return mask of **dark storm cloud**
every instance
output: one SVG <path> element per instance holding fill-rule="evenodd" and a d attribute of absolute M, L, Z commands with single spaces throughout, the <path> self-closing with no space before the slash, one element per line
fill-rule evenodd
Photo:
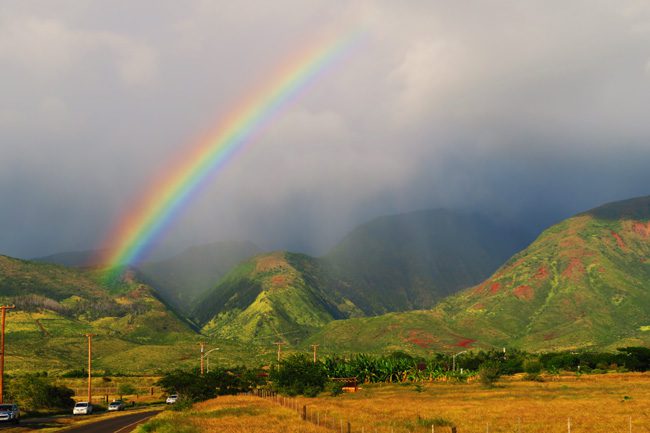
<path fill-rule="evenodd" d="M 272 71 L 318 36 L 357 26 L 365 28 L 365 43 L 352 57 L 324 77 L 222 171 L 182 215 L 162 242 L 163 247 L 230 238 L 250 239 L 267 248 L 289 247 L 321 252 L 359 222 L 380 214 L 443 206 L 477 210 L 526 223 L 533 230 L 600 203 L 648 193 L 650 153 L 650 7 L 644 1 L 484 2 L 395 2 L 371 0 L 346 3 L 282 1 L 274 2 L 65 2 L 17 1 L 0 4 L 0 228 L 0 253 L 26 257 L 64 250 L 93 248 L 154 176 Z"/>

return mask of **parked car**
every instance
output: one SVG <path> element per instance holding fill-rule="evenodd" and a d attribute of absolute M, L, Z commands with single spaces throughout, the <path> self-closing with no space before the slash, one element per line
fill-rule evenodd
<path fill-rule="evenodd" d="M 121 400 L 115 400 L 108 405 L 108 411 L 121 411 L 125 409 L 125 405 L 123 401 Z"/>
<path fill-rule="evenodd" d="M 173 395 L 169 395 L 166 400 L 166 404 L 173 404 L 177 402 L 178 396 L 177 394 L 171 394 Z"/>
<path fill-rule="evenodd" d="M 93 405 L 87 402 L 77 402 L 74 407 L 73 410 L 73 415 L 87 415 L 92 413 L 93 409 Z"/>
<path fill-rule="evenodd" d="M 15 404 L 0 404 L 0 422 L 8 422 L 19 423 L 20 417 L 20 412 L 19 407 Z"/>

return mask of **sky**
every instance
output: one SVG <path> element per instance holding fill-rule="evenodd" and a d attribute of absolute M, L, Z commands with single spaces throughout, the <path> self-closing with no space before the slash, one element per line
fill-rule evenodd
<path fill-rule="evenodd" d="M 281 0 L 271 1 L 56 1 L 4 0 L 0 10 L 0 254 L 29 258 L 58 252 L 101 248 L 104 237 L 155 179 L 233 109 L 251 89 L 264 83 L 294 55 L 320 38 L 360 28 L 364 39 L 345 60 L 324 74 L 206 184 L 159 239 L 158 253 L 219 240 L 250 240 L 264 249 L 291 249 L 320 255 L 358 224 L 381 215 L 438 207 L 480 212 L 538 231 L 575 213 L 611 201 L 650 194 L 650 2 L 637 0 L 491 1 L 408 1 L 361 0 L 348 2 Z"/>

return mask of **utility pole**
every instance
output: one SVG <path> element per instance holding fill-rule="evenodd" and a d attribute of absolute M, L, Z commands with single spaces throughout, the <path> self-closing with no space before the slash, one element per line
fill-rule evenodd
<path fill-rule="evenodd" d="M 85 334 L 88 341 L 88 383 L 87 385 L 88 403 L 92 405 L 92 337 L 96 335 L 95 334 Z"/>
<path fill-rule="evenodd" d="M 200 374 L 203 375 L 204 375 L 204 358 L 205 342 L 201 341 L 203 342 L 198 343 L 200 344 Z"/>
<path fill-rule="evenodd" d="M 281 346 L 287 343 L 283 342 L 275 342 L 274 344 L 278 346 L 277 359 L 278 362 L 280 362 L 281 358 Z"/>
<path fill-rule="evenodd" d="M 314 344 L 310 346 L 313 348 L 313 363 L 316 364 L 317 360 L 317 349 L 319 346 L 318 344 Z"/>
<path fill-rule="evenodd" d="M 4 371 L 5 349 L 5 330 L 6 314 L 6 310 L 15 308 L 15 306 L 4 305 L 0 306 L 1 312 L 1 331 L 0 354 L 0 404 L 4 403 L 3 402 L 4 390 Z"/>

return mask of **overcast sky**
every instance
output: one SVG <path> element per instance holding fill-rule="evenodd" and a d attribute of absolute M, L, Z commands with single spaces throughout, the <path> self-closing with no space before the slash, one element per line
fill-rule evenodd
<path fill-rule="evenodd" d="M 435 207 L 475 210 L 520 222 L 534 230 L 601 203 L 650 193 L 650 2 L 641 0 L 581 1 L 301 1 L 53 1 L 5 0 L 0 3 L 0 253 L 20 257 L 96 248 L 109 228 L 160 171 L 219 121 L 250 89 L 263 83 L 291 57 L 322 35 L 364 28 L 363 42 L 348 59 L 328 72 L 213 179 L 167 231 L 161 249 L 226 239 L 251 240 L 263 248 L 289 248 L 322 253 L 358 223 L 379 215 Z"/>

